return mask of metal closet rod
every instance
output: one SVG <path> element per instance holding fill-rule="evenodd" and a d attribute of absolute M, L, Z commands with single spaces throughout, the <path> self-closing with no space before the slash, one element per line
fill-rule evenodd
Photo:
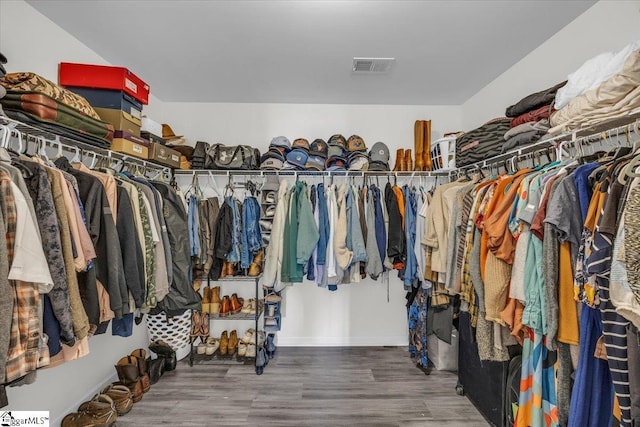
<path fill-rule="evenodd" d="M 539 151 L 541 147 L 548 148 L 554 147 L 556 151 L 556 158 L 560 160 L 562 153 L 562 149 L 569 144 L 573 145 L 586 143 L 591 144 L 599 142 L 604 139 L 622 136 L 628 136 L 634 133 L 636 137 L 640 137 L 640 118 L 637 118 L 631 123 L 578 137 L 579 130 L 562 134 L 542 140 L 530 145 L 503 153 L 484 160 L 467 165 L 451 171 L 451 175 L 458 175 L 461 173 L 492 167 L 497 165 L 511 158 L 515 159 L 523 155 Z"/>
<path fill-rule="evenodd" d="M 81 156 L 91 157 L 93 159 L 101 158 L 106 160 L 113 159 L 133 163 L 145 169 L 168 174 L 171 172 L 171 168 L 121 153 L 98 147 L 67 137 L 58 135 L 53 132 L 36 128 L 32 126 L 4 116 L 0 116 L 0 126 L 4 126 L 10 131 L 15 131 L 33 138 L 37 141 L 43 141 L 51 147 L 57 146 L 62 149 L 79 154 Z M 24 141 L 28 144 L 28 139 Z M 62 142 L 66 140 L 70 142 Z"/>
<path fill-rule="evenodd" d="M 449 176 L 450 171 L 405 171 L 401 172 L 385 171 L 301 171 L 291 170 L 273 171 L 251 170 L 246 171 L 240 170 L 210 170 L 206 169 L 188 170 L 181 170 L 177 169 L 173 171 L 175 175 L 193 176 L 198 175 L 221 176 L 267 176 L 271 175 L 280 176 L 310 176 L 343 177 L 391 176 L 400 177 L 436 177 Z"/>

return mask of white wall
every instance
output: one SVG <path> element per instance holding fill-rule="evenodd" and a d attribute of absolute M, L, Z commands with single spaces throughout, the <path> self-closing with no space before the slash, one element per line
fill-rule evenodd
<path fill-rule="evenodd" d="M 128 338 L 112 337 L 110 329 L 106 335 L 95 336 L 90 339 L 90 354 L 83 358 L 52 369 L 39 371 L 37 383 L 17 388 L 8 388 L 9 410 L 49 410 L 55 426 L 67 412 L 76 410 L 78 405 L 96 392 L 100 386 L 115 379 L 114 365 L 120 358 L 137 348 L 144 347 L 148 344 L 148 334 L 145 324 L 134 327 L 134 335 Z M 101 64 L 107 63 L 102 58 L 23 1 L 0 1 L 0 51 L 7 57 L 8 62 L 5 66 L 8 72 L 25 71 L 33 71 L 57 83 L 57 64 L 62 61 L 72 61 Z"/>
<path fill-rule="evenodd" d="M 472 129 L 495 117 L 503 116 L 506 108 L 528 94 L 545 89 L 566 79 L 569 74 L 577 69 L 588 59 L 602 52 L 619 50 L 631 41 L 640 39 L 640 0 L 628 1 L 601 0 L 477 93 L 463 104 L 462 113 L 463 123 L 465 130 Z"/>
<path fill-rule="evenodd" d="M 231 144 L 251 144 L 265 151 L 273 136 L 284 135 L 291 140 L 302 137 L 312 140 L 319 137 L 327 140 L 333 133 L 341 133 L 347 137 L 354 133 L 360 135 L 369 147 L 376 141 L 383 141 L 390 147 L 394 163 L 396 148 L 413 148 L 413 127 L 415 119 L 432 119 L 434 138 L 439 137 L 445 132 L 460 129 L 460 106 L 396 106 L 342 105 L 174 103 L 164 103 L 164 111 L 176 133 L 185 135 L 191 144 L 198 140 Z M 358 284 L 342 285 L 337 292 L 330 292 L 309 282 L 294 285 L 286 290 L 286 300 L 283 309 L 283 327 L 277 338 L 281 346 L 406 345 L 408 341 L 404 290 L 396 274 L 391 272 L 388 303 L 386 284 L 368 279 Z M 246 324 L 230 324 L 226 321 L 213 325 L 214 334 L 226 328 L 248 328 Z M 206 196 L 213 196 L 208 177 L 200 181 Z M 224 187 L 226 178 L 219 177 L 214 180 L 219 189 Z M 181 186 L 189 186 L 190 178 L 183 177 L 178 181 Z M 233 292 L 225 283 L 222 290 L 223 294 Z M 311 183 L 315 179 L 306 179 Z"/>

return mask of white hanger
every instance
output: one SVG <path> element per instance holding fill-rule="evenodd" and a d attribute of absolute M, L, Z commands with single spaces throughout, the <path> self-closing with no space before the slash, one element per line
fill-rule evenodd
<path fill-rule="evenodd" d="M 81 161 L 81 155 L 80 150 L 78 147 L 74 147 L 75 152 L 74 156 L 71 160 L 71 163 L 77 163 Z"/>

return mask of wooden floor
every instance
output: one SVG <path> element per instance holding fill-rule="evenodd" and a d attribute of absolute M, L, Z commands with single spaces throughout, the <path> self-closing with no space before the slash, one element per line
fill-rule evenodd
<path fill-rule="evenodd" d="M 434 371 L 427 377 L 414 366 L 404 348 L 363 347 L 349 348 L 308 348 L 279 348 L 261 376 L 255 375 L 252 366 L 235 366 L 202 364 L 189 367 L 187 363 L 180 362 L 177 370 L 166 374 L 161 379 L 128 414 L 118 419 L 117 426 L 149 426 L 156 425 L 195 426 L 440 426 L 484 427 L 488 425 L 472 404 L 455 393 L 456 374 Z"/>

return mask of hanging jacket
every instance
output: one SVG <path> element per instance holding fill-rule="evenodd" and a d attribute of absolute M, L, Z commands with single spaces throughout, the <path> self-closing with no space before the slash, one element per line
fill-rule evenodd
<path fill-rule="evenodd" d="M 338 264 L 336 256 L 336 231 L 338 227 L 338 222 L 339 212 L 335 185 L 330 185 L 327 194 L 327 205 L 330 231 L 329 236 L 329 240 L 327 245 L 326 276 L 327 285 L 331 288 L 333 285 L 335 290 L 335 285 L 342 281 L 343 271 Z"/>
<path fill-rule="evenodd" d="M 289 190 L 288 199 L 288 214 L 285 220 L 285 227 L 283 243 L 283 255 L 281 273 L 282 282 L 287 283 L 291 283 L 293 279 L 297 279 L 298 275 L 296 259 L 296 246 L 298 229 L 296 225 L 298 221 L 298 205 L 296 201 L 296 185 Z M 299 276 L 303 276 L 301 270 Z"/>
<path fill-rule="evenodd" d="M 415 192 L 406 185 L 403 188 L 405 203 L 405 229 L 407 253 L 403 280 L 406 291 L 417 285 L 417 273 L 418 263 L 415 251 L 417 210 L 417 204 Z"/>
<path fill-rule="evenodd" d="M 296 247 L 296 262 L 300 271 L 306 265 L 313 251 L 317 244 L 319 236 L 319 232 L 314 219 L 312 208 L 306 183 L 299 181 L 296 185 L 296 192 L 298 208 L 298 223 L 293 225 L 298 227 Z"/>
<path fill-rule="evenodd" d="M 119 186 L 117 192 L 118 219 L 116 226 L 118 233 L 127 287 L 131 293 L 134 299 L 136 308 L 142 307 L 144 296 L 145 283 L 144 262 L 140 243 L 137 237 L 137 233 L 132 213 L 133 211 L 130 199 L 125 189 Z"/>
<path fill-rule="evenodd" d="M 263 286 L 276 288 L 276 285 L 281 283 L 281 270 L 283 254 L 283 245 L 285 220 L 288 215 L 288 202 L 287 198 L 288 192 L 288 184 L 284 179 L 280 184 L 277 195 L 277 202 L 271 232 L 271 238 L 270 243 L 266 250 L 265 263 L 263 274 Z M 285 286 L 277 286 L 277 290 L 281 290 Z"/>
<path fill-rule="evenodd" d="M 191 285 L 191 264 L 189 254 L 189 246 L 187 216 L 184 206 L 176 192 L 167 184 L 160 182 L 152 181 L 151 184 L 158 190 L 164 201 L 163 213 L 167 228 L 172 257 L 173 280 L 168 294 L 158 303 L 158 307 L 170 316 L 180 315 L 187 309 L 201 310 L 201 301 Z"/>
<path fill-rule="evenodd" d="M 316 265 L 325 265 L 326 259 L 327 245 L 328 243 L 330 230 L 329 225 L 329 221 L 327 209 L 327 202 L 325 192 L 324 184 L 317 184 L 317 197 L 319 232 L 319 239 L 317 247 L 317 252 Z"/>
<path fill-rule="evenodd" d="M 372 279 L 377 280 L 383 270 L 380 248 L 377 241 L 377 231 L 376 227 L 378 222 L 376 216 L 376 211 L 374 190 L 370 187 L 366 193 L 365 216 L 367 227 L 366 252 L 368 261 L 366 267 L 366 272 Z M 383 220 L 382 215 L 380 211 L 380 219 Z M 383 225 L 382 220 L 379 224 Z"/>
<path fill-rule="evenodd" d="M 231 249 L 232 243 L 233 214 L 231 206 L 228 203 L 224 202 L 220 208 L 215 223 L 214 235 L 215 235 L 213 248 L 215 248 L 213 256 L 212 264 L 209 275 L 212 280 L 218 280 L 220 277 L 223 263 L 226 259 L 228 253 Z"/>
<path fill-rule="evenodd" d="M 346 187 L 343 183 L 339 188 L 337 197 L 338 211 L 338 217 L 337 226 L 334 233 L 335 234 L 334 241 L 336 258 L 339 266 L 342 270 L 346 270 L 351 265 L 353 258 L 353 253 L 347 246 L 347 214 L 346 191 Z"/>
<path fill-rule="evenodd" d="M 402 228 L 402 216 L 399 209 L 398 201 L 390 183 L 387 183 L 385 190 L 385 202 L 389 218 L 389 220 L 387 254 L 390 259 L 392 259 L 393 263 L 404 262 L 406 251 L 406 247 L 403 229 Z"/>
<path fill-rule="evenodd" d="M 360 262 L 367 262 L 367 256 L 362 228 L 361 229 L 357 192 L 351 185 L 348 190 L 346 198 L 347 214 L 347 246 L 353 253 L 353 257 L 350 265 L 352 266 Z M 356 269 L 359 276 L 359 264 Z"/>
<path fill-rule="evenodd" d="M 262 240 L 259 223 L 260 211 L 260 207 L 256 198 L 252 196 L 245 198 L 243 202 L 242 213 L 241 246 L 240 244 L 241 256 L 241 268 L 248 269 L 253 260 L 253 256 L 259 251 L 262 246 Z"/>

